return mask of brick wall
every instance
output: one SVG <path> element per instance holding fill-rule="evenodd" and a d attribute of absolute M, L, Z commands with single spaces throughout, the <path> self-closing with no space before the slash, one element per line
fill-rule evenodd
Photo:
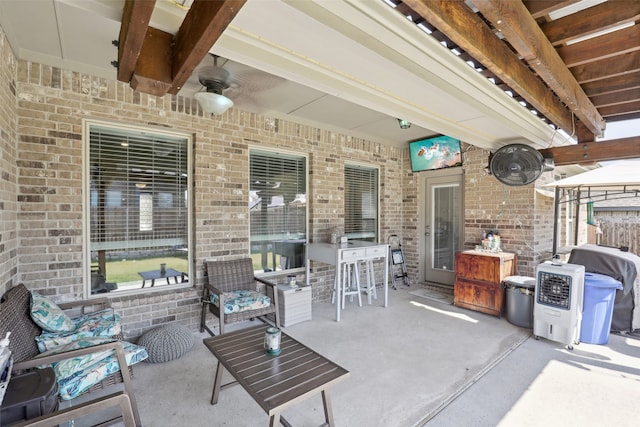
<path fill-rule="evenodd" d="M 0 30 L 0 125 L 2 174 L 0 205 L 2 224 L 0 239 L 0 292 L 18 281 L 61 300 L 82 298 L 84 282 L 82 263 L 82 118 L 102 119 L 139 125 L 165 127 L 194 134 L 195 219 L 194 288 L 154 292 L 135 296 L 117 296 L 112 299 L 113 305 L 122 314 L 127 337 L 135 337 L 152 326 L 176 320 L 196 330 L 199 319 L 199 298 L 203 276 L 203 260 L 208 259 L 248 254 L 248 151 L 250 146 L 306 153 L 309 157 L 309 182 L 308 205 L 311 241 L 326 241 L 330 228 L 343 222 L 343 166 L 346 161 L 371 164 L 380 168 L 380 240 L 386 242 L 390 234 L 400 234 L 410 277 L 415 283 L 418 271 L 419 175 L 411 173 L 407 150 L 317 128 L 232 109 L 221 116 L 205 117 L 194 100 L 168 95 L 162 98 L 134 92 L 126 84 L 58 68 L 16 60 Z M 465 247 L 473 247 L 479 240 L 481 229 L 496 229 L 500 232 L 504 249 L 518 253 L 518 274 L 529 274 L 551 246 L 550 234 L 553 226 L 552 199 L 540 196 L 533 187 L 506 187 L 485 173 L 489 152 L 472 147 L 465 154 Z M 313 302 L 325 301 L 330 298 L 334 272 L 328 266 L 314 262 L 312 266 Z"/>
<path fill-rule="evenodd" d="M 18 280 L 59 300 L 82 298 L 84 281 L 82 263 L 82 118 L 104 119 L 140 125 L 159 126 L 193 133 L 195 137 L 195 242 L 194 265 L 196 288 L 176 291 L 159 291 L 138 296 L 116 296 L 111 302 L 122 315 L 127 336 L 136 336 L 153 325 L 178 320 L 195 329 L 198 322 L 200 289 L 203 278 L 203 260 L 248 254 L 248 151 L 251 146 L 309 154 L 309 204 L 310 234 L 312 241 L 325 241 L 330 228 L 343 223 L 343 165 L 348 160 L 380 167 L 381 195 L 384 201 L 381 210 L 382 239 L 386 240 L 386 230 L 401 230 L 402 200 L 401 192 L 405 150 L 320 129 L 232 109 L 222 116 L 205 117 L 195 101 L 168 95 L 162 98 L 135 93 L 125 84 L 40 64 L 17 61 L 17 148 L 19 225 Z M 333 270 L 323 264 L 314 264 L 314 302 L 329 299 L 333 278 Z"/>
<path fill-rule="evenodd" d="M 471 147 L 465 152 L 464 163 L 465 176 L 464 185 L 465 220 L 464 245 L 467 250 L 480 243 L 482 230 L 497 230 L 501 237 L 501 247 L 504 251 L 516 253 L 518 258 L 517 275 L 533 276 L 535 266 L 546 259 L 550 259 L 551 255 L 553 228 L 553 199 L 536 190 L 553 176 L 551 172 L 544 173 L 542 177 L 533 184 L 525 186 L 505 186 L 488 173 L 488 164 L 489 152 L 475 147 Z"/>
<path fill-rule="evenodd" d="M 16 162 L 16 112 L 15 89 L 16 64 L 15 57 L 3 32 L 0 29 L 0 174 L 0 296 L 6 290 L 17 283 L 17 225 L 16 214 L 17 210 L 16 193 L 17 189 L 16 176 L 17 171 Z"/>

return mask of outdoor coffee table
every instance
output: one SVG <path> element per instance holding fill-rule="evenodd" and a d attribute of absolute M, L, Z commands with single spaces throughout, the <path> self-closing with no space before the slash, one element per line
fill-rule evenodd
<path fill-rule="evenodd" d="M 323 401 L 325 420 L 323 425 L 334 426 L 332 410 L 328 389 L 334 384 L 345 379 L 350 375 L 348 371 L 322 356 L 284 333 L 281 334 L 281 355 L 273 356 L 266 353 L 264 347 L 265 330 L 270 326 L 262 324 L 253 327 L 203 339 L 204 344 L 218 360 L 211 401 L 212 406 L 217 403 L 221 388 L 239 383 L 267 413 L 270 418 L 269 426 L 274 427 L 281 423 L 286 426 L 291 426 L 281 415 L 285 409 L 314 395 L 321 393 Z M 235 382 L 222 385 L 223 367 L 235 378 Z"/>
<path fill-rule="evenodd" d="M 169 281 L 170 278 L 174 278 L 175 283 L 178 283 L 178 277 L 180 277 L 183 283 L 185 279 L 186 273 L 182 272 L 176 270 L 168 267 L 164 273 L 160 270 L 154 270 L 142 272 L 137 272 L 142 278 L 142 288 L 144 288 L 146 280 L 151 280 L 151 287 L 153 287 L 156 279 L 166 278 L 167 284 L 171 283 Z"/>

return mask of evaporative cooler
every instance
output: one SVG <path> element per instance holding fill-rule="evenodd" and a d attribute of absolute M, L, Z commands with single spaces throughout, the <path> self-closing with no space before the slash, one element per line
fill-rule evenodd
<path fill-rule="evenodd" d="M 536 271 L 536 281 L 534 310 L 533 314 L 534 322 L 533 333 L 536 338 L 541 337 L 565 344 L 569 350 L 573 349 L 573 344 L 579 342 L 583 305 L 585 267 L 581 265 L 557 263 L 544 263 L 537 266 Z"/>

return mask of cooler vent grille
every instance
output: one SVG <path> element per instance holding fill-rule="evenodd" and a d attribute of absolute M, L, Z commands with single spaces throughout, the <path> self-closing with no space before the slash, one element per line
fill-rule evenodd
<path fill-rule="evenodd" d="M 570 301 L 572 278 L 570 275 L 561 275 L 545 272 L 540 272 L 539 280 L 540 285 L 537 294 L 537 303 L 564 309 L 570 309 Z"/>

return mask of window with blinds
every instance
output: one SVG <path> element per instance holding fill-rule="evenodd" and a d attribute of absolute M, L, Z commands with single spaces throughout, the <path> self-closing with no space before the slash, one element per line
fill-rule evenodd
<path fill-rule="evenodd" d="M 145 278 L 156 286 L 188 281 L 188 254 L 190 206 L 189 195 L 189 158 L 190 136 L 145 129 L 138 129 L 88 121 L 85 128 L 88 151 L 86 169 L 89 236 L 88 249 L 91 261 L 92 281 L 92 293 L 98 293 L 141 288 Z"/>
<path fill-rule="evenodd" d="M 344 176 L 345 190 L 344 199 L 345 221 L 345 234 L 350 239 L 378 242 L 378 169 L 374 168 L 356 165 L 345 165 Z"/>
<path fill-rule="evenodd" d="M 307 234 L 306 177 L 306 156 L 277 152 L 268 152 L 252 148 L 250 152 L 250 195 L 249 199 L 251 255 L 254 261 L 254 270 L 266 272 L 298 268 L 304 266 L 304 246 Z"/>

